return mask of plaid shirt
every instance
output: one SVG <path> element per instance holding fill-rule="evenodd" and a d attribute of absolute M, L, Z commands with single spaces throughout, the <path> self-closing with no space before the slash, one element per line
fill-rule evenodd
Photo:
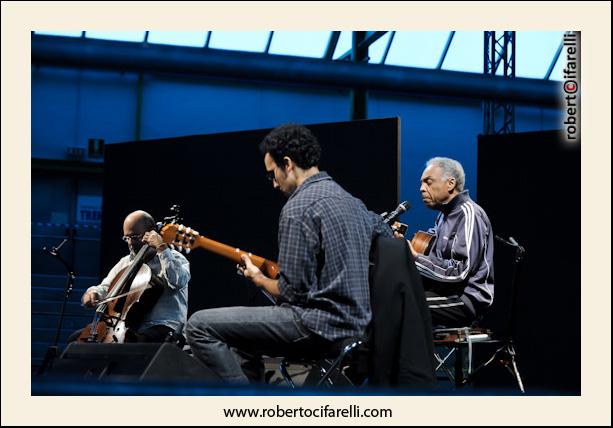
<path fill-rule="evenodd" d="M 329 340 L 337 340 L 362 334 L 371 317 L 369 286 L 369 255 L 372 239 L 378 235 L 392 236 L 390 229 L 377 214 L 370 212 L 360 200 L 352 196 L 342 188 L 326 172 L 320 172 L 305 181 L 290 197 L 280 214 L 279 227 L 279 255 L 280 275 L 278 284 L 280 291 L 279 302 L 294 308 L 303 325 L 313 332 Z"/>

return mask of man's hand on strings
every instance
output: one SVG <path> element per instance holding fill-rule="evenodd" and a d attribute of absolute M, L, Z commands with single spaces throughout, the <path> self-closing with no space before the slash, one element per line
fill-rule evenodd
<path fill-rule="evenodd" d="M 237 265 L 237 273 L 245 277 L 253 282 L 258 286 L 257 280 L 264 276 L 260 269 L 256 266 L 253 263 L 248 255 L 243 254 L 241 257 L 242 263 Z"/>

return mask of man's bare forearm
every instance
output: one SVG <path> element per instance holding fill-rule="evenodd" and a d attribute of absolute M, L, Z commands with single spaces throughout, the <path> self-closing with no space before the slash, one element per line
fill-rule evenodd
<path fill-rule="evenodd" d="M 253 280 L 254 284 L 259 287 L 265 290 L 274 297 L 278 297 L 280 294 L 278 283 L 278 280 L 271 279 L 262 274 L 256 276 Z"/>

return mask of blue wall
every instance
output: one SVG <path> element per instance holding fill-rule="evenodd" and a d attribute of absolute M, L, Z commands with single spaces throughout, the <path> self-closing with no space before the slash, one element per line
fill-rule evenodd
<path fill-rule="evenodd" d="M 142 86 L 142 104 L 140 120 L 140 139 L 148 139 L 272 127 L 284 122 L 318 123 L 348 120 L 350 115 L 350 95 L 346 90 L 263 83 L 247 83 L 228 80 L 194 79 L 145 74 Z M 80 71 L 41 67 L 32 69 L 32 158 L 65 159 L 68 146 L 87 148 L 87 138 L 103 138 L 106 144 L 134 140 L 137 135 L 138 75 L 131 73 Z M 368 118 L 401 117 L 401 198 L 412 201 L 413 209 L 401 218 L 410 225 L 410 231 L 428 227 L 435 215 L 421 205 L 418 190 L 418 183 L 424 164 L 430 157 L 443 155 L 458 159 L 464 165 L 467 176 L 467 187 L 476 198 L 477 135 L 482 131 L 482 109 L 480 101 L 420 97 L 374 92 L 369 93 Z M 560 118 L 555 110 L 529 106 L 516 106 L 516 128 L 518 132 L 559 128 Z M 368 172 L 368 165 L 359 166 Z M 391 209 L 397 201 L 390 201 Z"/>
<path fill-rule="evenodd" d="M 103 138 L 108 143 L 135 139 L 137 76 L 133 74 L 70 70 L 53 68 L 32 68 L 31 117 L 32 143 L 32 158 L 65 159 L 67 147 L 81 147 L 87 149 L 88 138 Z"/>
<path fill-rule="evenodd" d="M 274 127 L 281 123 L 291 121 L 306 123 L 330 122 L 349 120 L 349 91 L 269 85 L 254 83 L 231 82 L 222 80 L 212 81 L 150 78 L 145 81 L 143 94 L 142 139 L 148 139 L 198 134 L 245 130 Z"/>

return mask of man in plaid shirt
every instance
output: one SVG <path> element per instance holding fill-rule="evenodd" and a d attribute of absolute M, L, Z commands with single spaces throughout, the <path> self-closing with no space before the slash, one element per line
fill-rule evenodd
<path fill-rule="evenodd" d="M 288 200 L 280 215 L 278 236 L 280 276 L 274 279 L 266 277 L 245 255 L 238 271 L 275 298 L 278 305 L 263 307 L 242 307 L 207 309 L 197 312 L 190 317 L 187 328 L 188 341 L 195 356 L 227 381 L 237 383 L 263 380 L 262 355 L 280 356 L 298 354 L 319 349 L 323 352 L 335 341 L 362 335 L 371 317 L 368 277 L 370 246 L 377 235 L 392 236 L 390 228 L 383 222 L 380 216 L 367 210 L 363 203 L 340 187 L 329 175 L 318 168 L 321 151 L 318 141 L 308 129 L 300 125 L 288 124 L 279 127 L 269 133 L 260 145 L 267 174 L 274 187 L 286 195 Z"/>

